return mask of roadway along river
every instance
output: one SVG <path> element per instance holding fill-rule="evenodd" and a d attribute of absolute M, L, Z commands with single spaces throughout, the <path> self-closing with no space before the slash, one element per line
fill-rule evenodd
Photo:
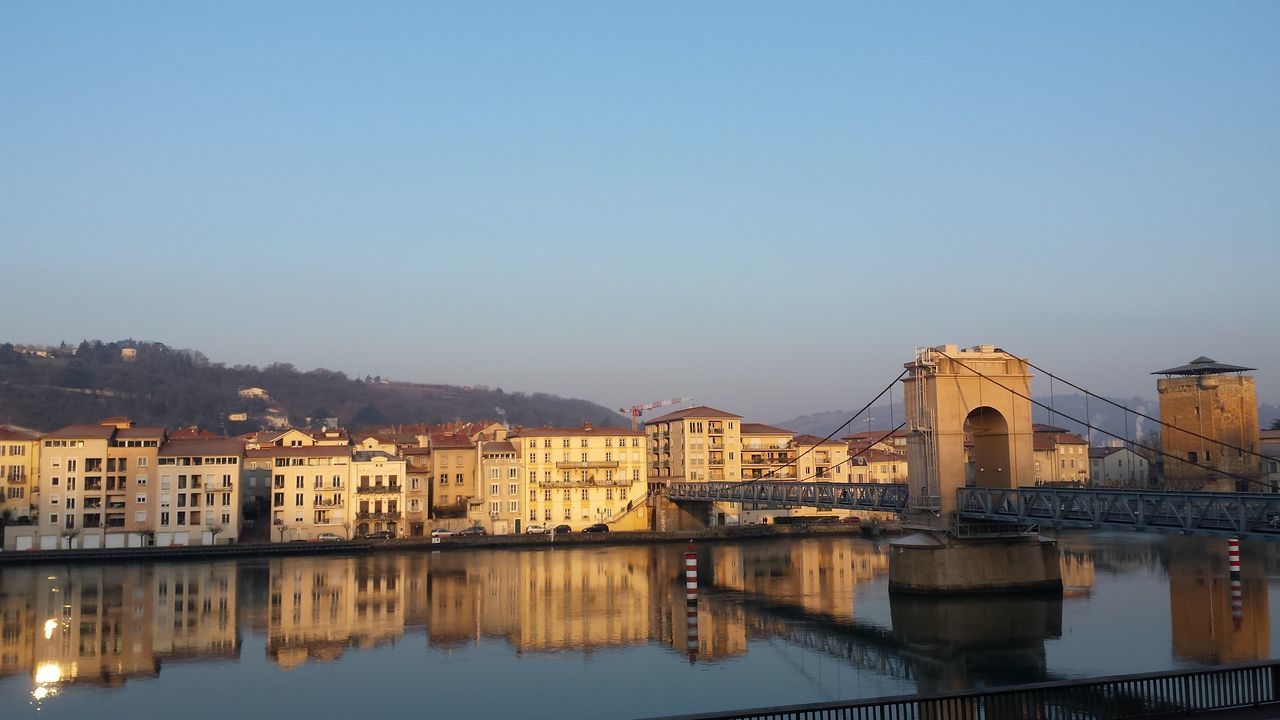
<path fill-rule="evenodd" d="M 0 713 L 6 718 L 340 718 L 383 717 L 508 718 L 625 718 L 1182 668 L 1268 658 L 1280 644 L 1272 624 L 1280 579 L 1280 547 L 1244 543 L 1242 608 L 1230 604 L 1225 540 L 1072 532 L 1060 536 L 1065 596 L 936 600 L 888 596 L 888 546 L 851 538 L 756 541 L 698 547 L 699 595 L 695 622 L 686 613 L 683 545 L 379 554 L 208 562 L 12 567 L 0 569 Z"/>

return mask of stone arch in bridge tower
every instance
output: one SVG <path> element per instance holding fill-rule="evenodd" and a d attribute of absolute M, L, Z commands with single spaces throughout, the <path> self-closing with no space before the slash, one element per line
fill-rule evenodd
<path fill-rule="evenodd" d="M 918 350 L 915 359 L 906 365 L 909 374 L 903 381 L 907 424 L 908 472 L 912 508 L 946 515 L 955 511 L 957 489 L 967 485 L 997 488 L 1012 488 L 1033 482 L 1033 437 L 1031 407 L 1031 376 L 1025 361 L 990 345 L 960 349 L 952 344 Z"/>

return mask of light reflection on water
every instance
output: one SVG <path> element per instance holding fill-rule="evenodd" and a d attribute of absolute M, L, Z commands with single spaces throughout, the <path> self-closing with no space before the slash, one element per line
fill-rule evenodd
<path fill-rule="evenodd" d="M 187 718 L 222 717 L 232 708 L 245 717 L 347 717 L 376 709 L 490 717 L 625 717 L 985 686 L 1268 658 L 1273 644 L 1268 583 L 1280 576 L 1276 548 L 1245 544 L 1243 607 L 1231 607 L 1223 540 L 1070 534 L 1061 538 L 1064 596 L 951 599 L 887 596 L 888 546 L 843 538 L 705 545 L 699 548 L 700 597 L 691 614 L 685 600 L 683 545 L 324 556 L 218 562 L 10 567 L 0 570 L 0 709 L 56 717 L 168 717 L 179 705 Z"/>

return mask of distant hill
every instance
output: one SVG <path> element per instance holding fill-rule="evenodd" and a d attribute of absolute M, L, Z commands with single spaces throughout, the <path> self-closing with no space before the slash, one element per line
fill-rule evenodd
<path fill-rule="evenodd" d="M 1064 415 L 1084 420 L 1087 412 L 1092 426 L 1135 441 L 1138 436 L 1159 429 L 1156 423 L 1135 416 L 1095 398 L 1089 399 L 1086 408 L 1085 396 L 1081 394 L 1036 398 L 1037 402 L 1052 406 L 1059 414 L 1050 415 L 1050 411 L 1033 406 L 1033 422 L 1048 423 L 1084 436 L 1085 430 L 1083 425 L 1068 420 Z M 771 424 L 797 432 L 825 436 L 848 419 L 853 410 L 846 411 L 838 410 L 806 415 Z M 892 407 L 886 404 L 874 406 L 857 421 L 841 432 L 841 436 L 870 429 L 888 429 L 903 421 L 903 409 L 900 404 Z M 1135 397 L 1126 399 L 1110 398 L 1115 402 L 1153 417 L 1159 417 L 1158 401 Z M 1274 419 L 1280 418 L 1280 406 L 1263 404 L 1259 408 L 1259 420 L 1262 428 L 1268 428 Z M 1094 445 L 1101 445 L 1111 438 L 1103 433 L 1094 431 L 1092 440 Z M 868 415 L 871 419 L 870 424 L 865 420 Z"/>
<path fill-rule="evenodd" d="M 540 393 L 505 392 L 497 389 L 391 382 L 370 378 L 362 380 L 322 368 L 302 373 L 286 362 L 260 368 L 246 365 L 229 366 L 211 361 L 199 351 L 173 349 L 159 343 L 126 340 L 113 342 L 85 341 L 79 347 L 43 348 L 0 344 L 0 422 L 46 431 L 77 422 L 94 422 L 107 416 L 124 415 L 138 422 L 175 428 L 193 425 L 234 434 L 263 427 L 268 416 L 281 416 L 296 425 L 333 416 L 350 429 L 404 423 L 494 419 L 527 426 L 595 424 L 599 426 L 623 426 L 628 420 L 599 404 Z M 241 398 L 240 389 L 261 388 L 268 394 L 265 398 Z M 229 419 L 244 412 L 246 421 Z"/>

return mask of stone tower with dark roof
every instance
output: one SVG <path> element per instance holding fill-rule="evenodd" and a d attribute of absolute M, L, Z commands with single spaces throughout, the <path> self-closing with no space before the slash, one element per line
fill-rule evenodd
<path fill-rule="evenodd" d="M 1165 376 L 1157 381 L 1161 421 L 1168 425 L 1161 429 L 1161 449 L 1165 454 L 1163 465 L 1165 486 L 1169 489 L 1195 490 L 1252 491 L 1257 489 L 1232 476 L 1259 478 L 1262 470 L 1259 457 L 1249 453 L 1258 452 L 1259 444 L 1258 408 L 1254 378 L 1246 373 L 1254 368 L 1225 364 L 1203 356 L 1187 364 L 1151 373 Z"/>

